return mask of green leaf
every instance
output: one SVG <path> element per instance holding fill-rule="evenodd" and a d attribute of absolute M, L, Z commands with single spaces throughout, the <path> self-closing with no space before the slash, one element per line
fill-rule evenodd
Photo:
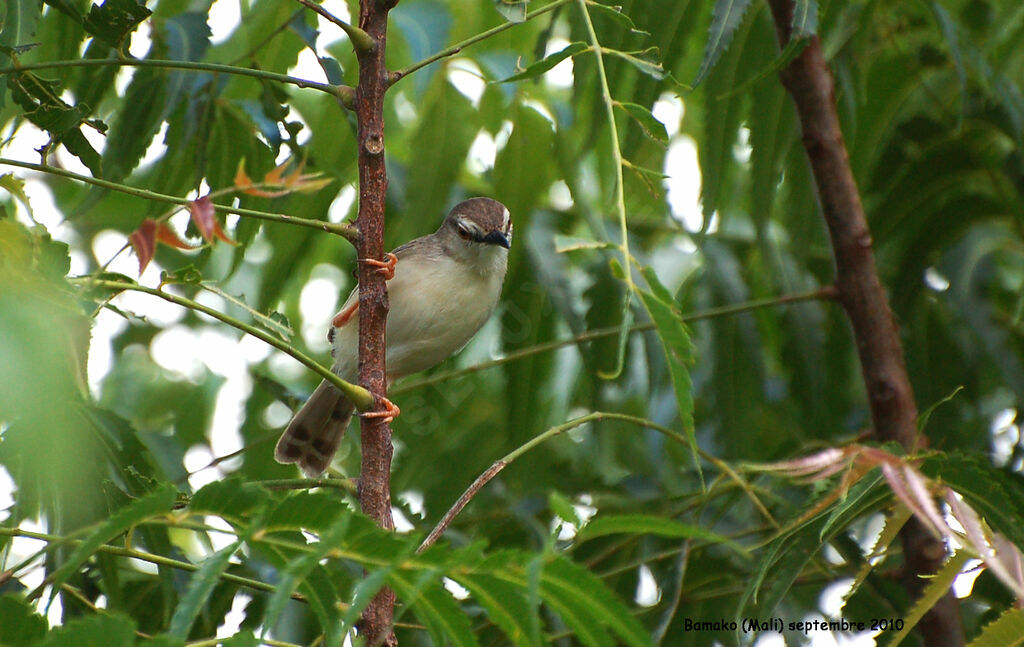
<path fill-rule="evenodd" d="M 894 647 L 902 642 L 909 634 L 925 614 L 932 610 L 935 605 L 949 590 L 955 579 L 962 571 L 970 556 L 967 551 L 959 550 L 951 556 L 941 568 L 933 575 L 928 578 L 926 585 L 910 610 L 905 614 L 903 628 L 895 634 L 890 634 L 886 643 L 887 647 Z"/>
<path fill-rule="evenodd" d="M 34 217 L 31 205 L 25 191 L 25 181 L 11 173 L 0 175 L 0 188 L 5 190 L 15 199 L 20 202 L 28 213 L 30 217 Z"/>
<path fill-rule="evenodd" d="M 151 11 L 134 0 L 105 0 L 101 6 L 93 5 L 84 20 L 84 28 L 91 34 L 103 40 L 113 47 L 119 47 L 124 38 L 136 28 L 140 23 L 151 15 Z"/>
<path fill-rule="evenodd" d="M 265 506 L 271 501 L 270 493 L 258 485 L 244 481 L 236 476 L 225 480 L 211 482 L 194 494 L 189 505 L 190 512 L 197 514 L 211 514 L 240 521 L 244 517 Z"/>
<path fill-rule="evenodd" d="M 659 56 L 659 51 L 657 47 L 652 47 L 640 52 L 626 52 L 613 49 L 604 49 L 605 53 L 620 58 L 624 60 L 644 74 L 651 77 L 656 80 L 660 81 L 668 77 L 660 61 L 655 59 Z"/>
<path fill-rule="evenodd" d="M 919 432 L 924 430 L 931 416 L 937 408 L 951 401 L 964 389 L 964 385 L 959 385 L 949 394 L 931 405 L 922 413 L 918 417 L 917 428 Z"/>
<path fill-rule="evenodd" d="M 273 628 L 289 600 L 292 594 L 325 557 L 333 550 L 340 546 L 349 530 L 352 516 L 343 514 L 333 525 L 320 535 L 319 541 L 311 546 L 312 550 L 303 553 L 290 561 L 280 574 L 274 593 L 268 603 L 264 623 L 267 628 Z"/>
<path fill-rule="evenodd" d="M 794 5 L 793 18 L 791 23 L 792 29 L 791 41 L 805 38 L 816 35 L 818 26 L 818 11 L 817 0 L 795 0 Z"/>
<path fill-rule="evenodd" d="M 579 53 L 588 50 L 589 46 L 583 42 L 575 42 L 568 45 L 561 50 L 550 55 L 530 65 L 521 72 L 500 80 L 498 83 L 504 83 L 538 77 L 550 70 L 567 58 L 574 56 Z"/>
<path fill-rule="evenodd" d="M 996 620 L 986 625 L 970 644 L 968 647 L 1018 647 L 1024 644 L 1024 609 L 1016 608 L 1009 608 Z"/>
<path fill-rule="evenodd" d="M 473 600 L 479 603 L 487 612 L 489 619 L 503 631 L 511 643 L 519 647 L 538 647 L 542 644 L 537 622 L 531 622 L 531 618 L 536 619 L 537 609 L 529 604 L 523 590 L 497 577 L 479 573 L 463 574 L 452 574 L 453 579 L 470 591 Z"/>
<path fill-rule="evenodd" d="M 187 639 L 193 624 L 207 602 L 214 588 L 220 581 L 221 576 L 229 566 L 231 557 L 242 545 L 244 538 L 241 537 L 204 560 L 199 569 L 191 576 L 186 592 L 182 597 L 171 619 L 168 631 L 169 636 L 183 640 Z M 251 525 L 249 531 L 245 533 L 245 538 L 252 534 L 253 529 Z"/>
<path fill-rule="evenodd" d="M 414 611 L 416 615 L 427 627 L 435 645 L 444 645 L 450 643 L 458 647 L 477 647 L 479 643 L 473 633 L 468 619 L 454 599 L 438 581 L 440 576 L 430 571 L 425 571 L 413 580 L 408 572 L 395 570 L 389 574 L 388 581 L 398 597 Z"/>
<path fill-rule="evenodd" d="M 129 618 L 119 614 L 103 614 L 74 619 L 66 624 L 51 631 L 41 642 L 37 643 L 37 647 L 132 647 L 135 643 L 135 623 Z"/>
<path fill-rule="evenodd" d="M 688 366 L 694 362 L 695 351 L 688 328 L 686 327 L 671 295 L 661 283 L 651 267 L 643 267 L 642 273 L 651 291 L 637 290 L 646 310 L 654 323 L 666 357 L 674 387 L 684 432 L 690 444 L 694 463 L 700 473 L 700 468 L 693 416 L 694 406 L 691 380 Z"/>
<path fill-rule="evenodd" d="M 751 0 L 716 0 L 712 14 L 712 19 L 702 61 L 698 73 L 691 85 L 695 87 L 703 80 L 715 65 L 723 53 L 727 50 L 736 31 L 743 21 L 743 17 L 747 9 L 751 5 Z"/>
<path fill-rule="evenodd" d="M 517 23 L 525 20 L 528 4 L 528 0 L 493 0 L 495 7 L 508 21 Z"/>
<path fill-rule="evenodd" d="M 663 144 L 668 144 L 668 137 L 665 125 L 656 119 L 650 110 L 645 107 L 638 104 L 626 102 L 616 102 L 615 105 L 624 110 L 635 120 L 639 123 L 645 134 L 649 137 Z"/>
<path fill-rule="evenodd" d="M 83 540 L 74 550 L 63 565 L 54 572 L 52 586 L 53 596 L 60 590 L 62 584 L 103 545 L 145 520 L 170 512 L 177 498 L 176 488 L 171 483 L 164 483 L 156 489 L 116 512 Z"/>
<path fill-rule="evenodd" d="M 595 11 L 599 14 L 607 17 L 621 26 L 629 29 L 631 33 L 642 35 L 649 35 L 649 32 L 638 29 L 632 19 L 622 11 L 622 6 L 610 6 L 595 1 L 587 3 L 587 11 Z"/>
<path fill-rule="evenodd" d="M 619 639 L 618 643 L 640 647 L 653 644 L 647 631 L 620 600 L 613 594 L 599 578 L 589 571 L 563 557 L 557 557 L 545 565 L 541 575 L 541 584 L 545 601 L 551 604 L 554 597 L 564 602 L 571 600 L 577 604 L 570 604 L 573 610 L 586 611 L 587 615 L 598 619 L 598 624 L 609 628 Z"/>
<path fill-rule="evenodd" d="M 48 631 L 48 624 L 45 618 L 36 613 L 33 607 L 19 595 L 8 594 L 0 597 L 0 645 L 7 647 L 28 647 L 38 641 Z"/>
<path fill-rule="evenodd" d="M 333 525 L 340 514 L 346 513 L 336 496 L 332 496 L 322 492 L 300 492 L 286 497 L 271 510 L 267 518 L 266 526 L 268 531 L 289 530 L 309 530 L 315 532 L 325 531 Z"/>
<path fill-rule="evenodd" d="M 393 571 L 393 567 L 385 567 L 376 570 L 361 578 L 353 589 L 351 600 L 344 616 L 339 634 L 345 635 L 353 628 L 363 612 L 375 596 L 386 584 Z"/>
<path fill-rule="evenodd" d="M 549 508 L 561 519 L 578 527 L 581 525 L 581 521 L 573 505 L 565 496 L 556 491 L 551 491 L 548 496 L 548 500 Z"/>
<path fill-rule="evenodd" d="M 632 514 L 624 515 L 599 515 L 584 526 L 578 536 L 578 540 L 583 541 L 614 534 L 652 535 L 671 538 L 692 538 L 701 539 L 713 544 L 727 546 L 738 553 L 746 555 L 748 551 L 724 536 L 694 525 L 681 523 L 676 521 L 650 515 Z"/>

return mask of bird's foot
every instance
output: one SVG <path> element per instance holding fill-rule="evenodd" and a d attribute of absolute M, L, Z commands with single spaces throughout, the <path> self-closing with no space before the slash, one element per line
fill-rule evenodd
<path fill-rule="evenodd" d="M 390 280 L 394 277 L 397 258 L 394 253 L 386 253 L 387 261 L 381 261 L 368 258 L 358 259 L 362 262 L 379 268 L 376 271 L 384 276 L 385 280 Z"/>
<path fill-rule="evenodd" d="M 386 397 L 378 396 L 378 405 L 384 408 L 382 410 L 363 412 L 358 415 L 364 418 L 380 418 L 386 423 L 390 423 L 395 417 L 399 416 L 401 412 L 399 408 Z"/>

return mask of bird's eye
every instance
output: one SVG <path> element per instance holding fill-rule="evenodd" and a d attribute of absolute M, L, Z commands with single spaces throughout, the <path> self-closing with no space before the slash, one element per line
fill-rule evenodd
<path fill-rule="evenodd" d="M 463 239 L 468 240 L 471 238 L 471 234 L 468 228 L 458 223 L 457 228 L 458 235 Z"/>

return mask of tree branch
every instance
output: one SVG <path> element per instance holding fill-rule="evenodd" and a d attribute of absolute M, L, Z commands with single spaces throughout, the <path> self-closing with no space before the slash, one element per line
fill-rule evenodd
<path fill-rule="evenodd" d="M 817 191 L 832 243 L 839 299 L 851 323 L 870 406 L 874 432 L 881 441 L 896 441 L 909 453 L 923 443 L 916 430 L 917 411 L 913 391 L 906 369 L 897 326 L 875 266 L 871 236 L 849 160 L 836 109 L 832 76 L 824 58 L 819 38 L 814 36 L 799 56 L 780 72 L 782 84 L 793 98 L 802 130 L 803 142 L 817 186 Z M 945 547 L 913 518 L 901 532 L 905 564 L 905 586 L 913 597 L 918 597 L 928 576 L 936 572 L 945 560 Z M 925 643 L 936 646 L 960 646 L 964 640 L 957 599 L 949 592 L 927 614 L 920 624 Z M 769 0 L 780 44 L 784 48 L 792 36 L 794 0 Z"/>
<path fill-rule="evenodd" d="M 356 222 L 360 234 L 357 246 L 357 258 L 382 259 L 387 181 L 384 154 L 383 106 L 388 81 L 385 58 L 388 11 L 397 4 L 397 0 L 360 0 L 359 26 L 372 40 L 373 47 L 356 50 L 359 67 L 359 80 L 354 99 L 358 125 L 359 210 Z M 364 387 L 378 396 L 378 408 L 383 409 L 382 397 L 387 388 L 385 368 L 385 324 L 389 305 L 385 278 L 370 265 L 360 262 L 358 272 L 359 306 L 359 379 Z M 387 530 L 395 528 L 391 512 L 390 473 L 393 451 L 390 426 L 385 418 L 362 417 L 361 422 L 361 468 L 359 486 L 359 498 L 362 511 Z M 398 645 L 392 629 L 395 597 L 393 590 L 385 587 L 379 591 L 364 611 L 359 626 L 367 645 Z"/>

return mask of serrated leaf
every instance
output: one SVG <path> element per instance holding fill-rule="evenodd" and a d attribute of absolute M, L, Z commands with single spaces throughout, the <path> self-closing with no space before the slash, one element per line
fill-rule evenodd
<path fill-rule="evenodd" d="M 912 607 L 904 616 L 903 628 L 896 633 L 889 636 L 888 647 L 894 647 L 902 642 L 909 634 L 925 614 L 931 610 L 935 605 L 948 591 L 970 557 L 966 551 L 961 550 L 954 553 L 938 571 L 927 579 L 927 584 Z"/>
<path fill-rule="evenodd" d="M 196 514 L 209 514 L 236 520 L 240 520 L 267 505 L 271 499 L 270 493 L 258 485 L 244 481 L 239 478 L 234 477 L 219 481 L 214 481 L 204 486 L 192 496 L 189 506 L 189 511 Z"/>
<path fill-rule="evenodd" d="M 335 522 L 339 514 L 347 513 L 340 504 L 338 498 L 321 492 L 302 492 L 286 497 L 271 510 L 267 518 L 266 527 L 268 531 L 289 530 L 309 530 L 315 532 L 325 531 Z"/>
<path fill-rule="evenodd" d="M 691 85 L 695 87 L 704 79 L 727 49 L 736 31 L 743 21 L 743 17 L 747 9 L 751 5 L 751 0 L 716 0 L 712 13 L 712 19 L 701 65 L 695 78 Z"/>
<path fill-rule="evenodd" d="M 53 596 L 59 591 L 62 584 L 103 545 L 143 521 L 170 512 L 176 500 L 177 492 L 173 484 L 165 483 L 156 489 L 117 511 L 90 534 L 78 545 L 62 566 L 55 571 L 52 580 Z"/>
<path fill-rule="evenodd" d="M 119 614 L 106 614 L 102 615 L 93 615 L 72 620 L 50 632 L 36 647 L 132 647 L 135 643 L 135 623 L 129 618 Z"/>
<path fill-rule="evenodd" d="M 627 514 L 623 515 L 599 515 L 582 528 L 578 535 L 580 542 L 603 536 L 617 534 L 652 535 L 673 538 L 692 538 L 701 539 L 713 544 L 726 546 L 740 554 L 746 555 L 748 551 L 724 536 L 697 526 L 655 516 L 638 514 Z"/>
<path fill-rule="evenodd" d="M 497 577 L 475 573 L 453 575 L 453 579 L 470 591 L 471 596 L 487 611 L 488 616 L 505 634 L 512 644 L 523 647 L 538 647 L 542 644 L 537 623 L 529 620 L 537 617 L 537 609 L 531 606 L 522 590 Z"/>
<path fill-rule="evenodd" d="M 651 291 L 637 290 L 646 310 L 654 323 L 666 357 L 674 387 L 684 432 L 689 443 L 696 468 L 701 473 L 700 463 L 698 455 L 693 416 L 694 407 L 691 381 L 688 365 L 693 363 L 695 350 L 689 331 L 683 321 L 672 296 L 667 289 L 663 286 L 651 267 L 643 267 L 642 273 Z"/>
<path fill-rule="evenodd" d="M 557 595 L 566 599 L 570 599 L 577 603 L 580 610 L 586 609 L 587 613 L 599 619 L 599 624 L 609 628 L 620 639 L 618 643 L 640 647 L 652 645 L 650 635 L 629 610 L 606 586 L 597 576 L 580 566 L 562 557 L 557 557 L 545 564 L 541 576 L 541 586 L 546 592 L 545 599 L 550 605 L 552 596 Z"/>
<path fill-rule="evenodd" d="M 505 17 L 508 21 L 517 23 L 525 20 L 528 4 L 528 0 L 493 0 L 495 7 L 499 13 Z"/>
<path fill-rule="evenodd" d="M 202 562 L 198 570 L 191 576 L 186 592 L 180 600 L 171 619 L 167 634 L 173 637 L 184 640 L 188 637 L 193 624 L 207 602 L 213 589 L 219 582 L 221 576 L 229 565 L 231 557 L 240 547 L 245 538 L 241 537 L 215 553 Z M 253 526 L 250 526 L 249 532 L 245 533 L 246 538 L 251 535 Z"/>
<path fill-rule="evenodd" d="M 393 570 L 393 567 L 385 567 L 376 570 L 361 578 L 354 588 L 349 606 L 343 618 L 340 634 L 345 635 L 353 628 L 363 612 L 375 596 L 386 584 Z"/>
<path fill-rule="evenodd" d="M 439 582 L 439 576 L 426 570 L 413 580 L 408 572 L 394 570 L 390 574 L 388 580 L 398 597 L 415 611 L 416 615 L 427 627 L 436 645 L 452 644 L 458 647 L 478 647 L 479 643 L 473 633 L 468 618 L 446 589 Z"/>
<path fill-rule="evenodd" d="M 0 187 L 7 191 L 13 198 L 23 205 L 29 216 L 35 218 L 27 195 L 25 192 L 25 181 L 11 173 L 0 175 Z"/>
<path fill-rule="evenodd" d="M 816 35 L 818 26 L 818 11 L 817 0 L 794 0 L 794 8 L 793 12 L 791 40 L 806 38 Z"/>
<path fill-rule="evenodd" d="M 0 597 L 0 645 L 7 647 L 28 647 L 38 641 L 48 631 L 48 624 L 45 618 L 36 613 L 33 607 L 29 604 L 19 595 L 10 594 Z"/>
<path fill-rule="evenodd" d="M 273 627 L 294 592 L 313 570 L 332 550 L 341 545 L 349 529 L 352 517 L 348 515 L 343 515 L 321 535 L 318 542 L 312 545 L 311 550 L 291 560 L 280 573 L 280 579 L 268 604 L 264 622 L 267 628 Z"/>
<path fill-rule="evenodd" d="M 1024 609 L 1018 608 L 1010 608 L 994 621 L 986 625 L 967 647 L 1017 647 L 1024 644 Z"/>
<path fill-rule="evenodd" d="M 568 45 L 561 50 L 550 55 L 530 65 L 520 72 L 511 76 L 498 81 L 498 83 L 504 83 L 523 80 L 523 79 L 534 78 L 547 72 L 566 59 L 589 49 L 589 46 L 583 42 L 575 42 Z"/>
<path fill-rule="evenodd" d="M 83 25 L 87 32 L 103 40 L 113 47 L 119 47 L 124 38 L 153 13 L 148 9 L 134 0 L 106 0 L 100 5 L 93 5 L 84 20 Z"/>
<path fill-rule="evenodd" d="M 626 102 L 616 102 L 615 105 L 626 111 L 641 127 L 647 136 L 663 144 L 668 144 L 668 137 L 665 125 L 655 118 L 652 112 L 645 107 L 638 104 Z"/>

